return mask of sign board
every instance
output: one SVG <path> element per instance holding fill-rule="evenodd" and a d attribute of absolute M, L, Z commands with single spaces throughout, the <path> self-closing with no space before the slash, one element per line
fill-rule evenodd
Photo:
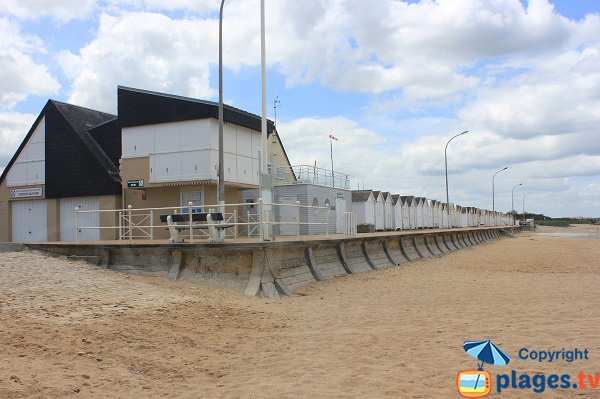
<path fill-rule="evenodd" d="M 130 188 L 143 188 L 144 186 L 144 180 L 142 179 L 135 179 L 133 180 L 128 180 L 127 183 L 127 187 Z"/>
<path fill-rule="evenodd" d="M 344 197 L 342 193 L 337 193 L 337 198 L 343 198 Z"/>
<path fill-rule="evenodd" d="M 43 187 L 31 187 L 33 188 L 10 189 L 10 199 L 32 198 L 39 197 L 43 197 Z"/>

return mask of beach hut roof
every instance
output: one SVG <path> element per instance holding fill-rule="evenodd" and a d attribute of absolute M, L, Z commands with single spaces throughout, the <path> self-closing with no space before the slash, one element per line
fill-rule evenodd
<path fill-rule="evenodd" d="M 416 201 L 414 196 L 400 196 L 401 200 L 402 200 L 404 205 L 410 205 L 414 202 Z"/>
<path fill-rule="evenodd" d="M 366 202 L 373 193 L 373 191 L 371 190 L 353 190 L 352 193 L 352 202 Z"/>

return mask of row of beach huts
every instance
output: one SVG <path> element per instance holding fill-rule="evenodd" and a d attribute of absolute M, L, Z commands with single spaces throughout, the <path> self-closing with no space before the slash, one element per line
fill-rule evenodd
<path fill-rule="evenodd" d="M 481 226 L 508 226 L 513 224 L 513 219 L 511 214 L 490 211 L 473 207 L 463 207 L 459 205 L 449 204 L 433 199 L 422 197 L 397 195 L 386 192 L 370 190 L 352 190 L 352 212 L 355 212 L 359 232 L 432 228 L 476 227 Z M 448 217 L 448 207 L 450 211 Z"/>

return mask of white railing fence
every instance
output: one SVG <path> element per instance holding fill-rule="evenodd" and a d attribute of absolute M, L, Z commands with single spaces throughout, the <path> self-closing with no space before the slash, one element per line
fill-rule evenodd
<path fill-rule="evenodd" d="M 194 206 L 191 202 L 187 206 L 146 208 L 134 208 L 130 205 L 125 209 L 101 210 L 85 210 L 75 209 L 75 222 L 76 242 L 85 241 L 79 232 L 83 230 L 112 231 L 116 234 L 99 234 L 107 239 L 130 240 L 168 239 L 168 224 L 160 220 L 161 216 L 187 214 L 187 221 L 176 223 L 177 228 L 187 230 L 180 236 L 187 242 L 210 239 L 210 228 L 214 227 L 223 232 L 221 238 L 257 237 L 258 241 L 271 240 L 278 236 L 324 235 L 328 237 L 331 232 L 335 232 L 335 213 L 328 207 L 308 206 L 298 203 L 290 204 L 265 203 L 260 199 L 255 203 L 248 203 Z M 114 220 L 116 225 L 103 225 L 95 226 L 83 224 L 81 214 L 97 213 L 103 215 L 99 220 Z M 196 222 L 192 215 L 203 212 L 213 213 L 218 212 L 223 214 L 223 221 Z M 220 223 L 228 226 L 219 229 Z"/>
<path fill-rule="evenodd" d="M 274 181 L 276 185 L 295 184 L 299 184 L 306 183 L 330 187 L 335 187 L 345 189 L 350 189 L 350 182 L 349 175 L 342 173 L 329 170 L 310 165 L 298 165 L 289 167 L 285 166 L 276 167 L 273 176 Z"/>
<path fill-rule="evenodd" d="M 349 236 L 356 236 L 357 234 L 357 228 L 356 213 L 352 212 L 345 212 L 344 215 L 344 235 Z"/>
<path fill-rule="evenodd" d="M 161 220 L 168 215 L 187 214 L 187 220 L 173 224 L 180 233 L 179 238 L 191 243 L 203 240 L 215 241 L 215 236 L 211 237 L 211 232 L 218 231 L 217 240 L 241 238 L 254 238 L 260 242 L 283 236 L 322 236 L 326 238 L 335 233 L 351 236 L 357 235 L 357 215 L 351 211 L 338 215 L 328 206 L 313 206 L 303 205 L 298 202 L 292 203 L 265 203 L 260 199 L 255 203 L 248 203 L 194 206 L 191 202 L 186 206 L 146 208 L 133 208 L 129 206 L 125 209 L 101 210 L 82 210 L 75 208 L 75 221 L 74 225 L 76 242 L 92 240 L 92 236 L 108 240 L 148 240 L 173 238 L 167 223 Z M 511 217 L 501 213 L 494 218 L 491 213 L 483 213 L 472 218 L 464 223 L 460 221 L 456 212 L 451 212 L 452 227 L 508 226 L 512 224 Z M 223 221 L 194 221 L 193 215 L 197 213 L 216 212 L 223 214 Z M 448 218 L 443 216 L 440 228 L 448 228 Z M 103 220 L 102 225 L 88 225 L 90 220 Z M 411 224 L 403 230 L 419 228 L 419 226 Z M 102 217 L 90 218 L 85 215 L 95 213 Z M 83 234 L 90 231 L 98 231 L 100 234 Z M 408 210 L 410 216 L 406 219 L 412 222 L 413 214 Z M 337 217 L 343 218 L 341 223 L 337 223 Z"/>

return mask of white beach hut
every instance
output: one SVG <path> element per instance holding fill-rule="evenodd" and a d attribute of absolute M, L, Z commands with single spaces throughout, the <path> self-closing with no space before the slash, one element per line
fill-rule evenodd
<path fill-rule="evenodd" d="M 368 224 L 375 225 L 375 196 L 371 190 L 356 190 L 352 192 L 352 212 L 356 213 L 357 224 Z"/>
<path fill-rule="evenodd" d="M 402 208 L 402 229 L 404 230 L 408 230 L 412 228 L 411 225 L 411 219 L 410 217 L 412 197 L 408 196 L 400 196 L 400 200 Z"/>
<path fill-rule="evenodd" d="M 432 223 L 432 227 L 434 228 L 438 228 L 440 227 L 441 213 L 441 202 L 437 200 L 433 200 L 433 204 Z"/>
<path fill-rule="evenodd" d="M 450 216 L 449 227 L 451 228 L 458 227 L 458 223 L 457 210 L 459 206 L 452 203 L 450 205 L 449 203 L 450 209 Z"/>
<path fill-rule="evenodd" d="M 418 222 L 419 204 L 420 200 L 416 197 L 412 197 L 411 203 L 410 204 L 411 213 L 410 215 L 411 219 L 410 221 L 412 230 L 413 229 L 418 229 L 419 227 Z"/>
<path fill-rule="evenodd" d="M 381 231 L 385 229 L 385 224 L 384 205 L 385 201 L 382 192 L 378 191 L 373 191 L 375 199 L 375 230 Z"/>
<path fill-rule="evenodd" d="M 441 203 L 440 207 L 441 211 L 440 218 L 440 228 L 447 228 L 448 226 L 447 206 L 447 204 L 445 203 Z"/>
<path fill-rule="evenodd" d="M 423 202 L 424 198 L 420 197 L 415 197 L 416 206 L 416 210 L 415 215 L 416 215 L 415 226 L 418 230 L 419 229 L 423 228 Z"/>
<path fill-rule="evenodd" d="M 390 195 L 392 199 L 393 219 L 393 230 L 402 230 L 403 226 L 402 201 L 399 194 Z"/>
<path fill-rule="evenodd" d="M 434 208 L 434 201 L 436 200 L 429 199 L 425 199 L 424 206 L 424 227 L 429 228 L 433 228 L 434 226 L 433 222 Z"/>
<path fill-rule="evenodd" d="M 469 208 L 467 207 L 462 208 L 461 206 L 460 215 L 460 227 L 468 227 L 469 225 Z"/>
<path fill-rule="evenodd" d="M 394 230 L 393 200 L 391 194 L 388 192 L 383 192 L 384 206 L 384 230 Z"/>

